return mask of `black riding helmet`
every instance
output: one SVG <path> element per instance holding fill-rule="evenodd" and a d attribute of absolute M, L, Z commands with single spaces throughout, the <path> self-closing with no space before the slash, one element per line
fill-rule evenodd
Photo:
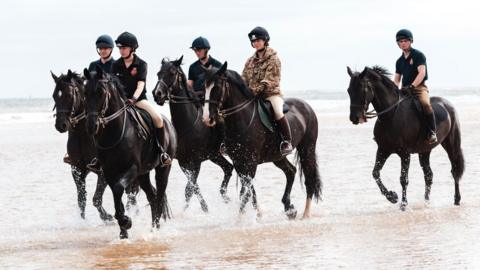
<path fill-rule="evenodd" d="M 258 26 L 251 30 L 248 35 L 250 42 L 252 42 L 258 39 L 262 39 L 266 42 L 268 43 L 270 39 L 269 33 L 268 32 L 265 28 Z"/>
<path fill-rule="evenodd" d="M 413 42 L 413 35 L 411 31 L 407 29 L 402 29 L 398 31 L 396 35 L 396 40 L 397 42 L 402 39 L 407 39 Z"/>
<path fill-rule="evenodd" d="M 193 49 L 210 49 L 210 46 L 209 41 L 205 38 L 201 36 L 193 40 L 192 44 L 190 48 Z"/>
<path fill-rule="evenodd" d="M 130 47 L 134 50 L 136 50 L 138 47 L 138 42 L 136 36 L 131 33 L 127 32 L 125 32 L 121 33 L 115 41 L 117 47 Z"/>
<path fill-rule="evenodd" d="M 112 48 L 114 47 L 114 43 L 112 38 L 108 35 L 105 34 L 98 37 L 95 44 L 97 49 L 102 48 Z"/>

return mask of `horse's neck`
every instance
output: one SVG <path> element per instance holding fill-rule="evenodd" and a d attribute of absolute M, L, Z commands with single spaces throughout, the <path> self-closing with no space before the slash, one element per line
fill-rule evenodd
<path fill-rule="evenodd" d="M 377 113 L 385 110 L 397 103 L 399 98 L 399 94 L 397 89 L 392 89 L 388 87 L 382 83 L 378 83 L 378 84 L 374 86 L 374 96 L 372 102 L 373 107 L 374 107 L 377 112 Z"/>
<path fill-rule="evenodd" d="M 111 96 L 108 102 L 108 108 L 105 113 L 105 117 L 111 116 L 120 110 L 125 106 L 124 103 L 125 102 L 118 93 L 114 92 L 117 90 L 113 90 L 112 92 L 111 90 Z M 105 127 L 107 133 L 116 133 L 123 125 L 124 118 L 123 114 L 122 114 L 117 117 L 116 118 L 111 120 Z"/>
<path fill-rule="evenodd" d="M 189 100 L 185 99 L 185 100 L 181 99 L 180 103 L 170 102 L 170 110 L 173 124 L 177 130 L 181 131 L 182 129 L 189 128 L 195 121 L 198 116 L 200 108 L 199 108 L 193 103 L 181 103 Z M 177 92 L 179 97 L 185 98 L 189 98 L 186 87 L 182 85 L 174 92 Z"/>
<path fill-rule="evenodd" d="M 226 126 L 232 128 L 239 130 L 246 129 L 249 125 L 252 118 L 254 111 L 255 102 L 252 102 L 246 107 L 237 112 L 232 114 L 225 118 Z M 248 98 L 235 86 L 231 85 L 229 90 L 228 96 L 225 101 L 225 104 L 223 109 L 227 109 L 232 108 L 250 100 L 250 98 Z"/>

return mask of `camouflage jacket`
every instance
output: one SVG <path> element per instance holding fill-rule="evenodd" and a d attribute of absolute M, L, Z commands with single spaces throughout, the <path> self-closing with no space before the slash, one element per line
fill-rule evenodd
<path fill-rule="evenodd" d="M 265 98 L 276 95 L 282 95 L 280 88 L 281 70 L 281 63 L 277 55 L 276 51 L 269 47 L 267 47 L 265 54 L 263 58 L 258 58 L 256 53 L 247 60 L 242 75 L 245 82 L 255 95 L 261 94 L 263 98 Z"/>

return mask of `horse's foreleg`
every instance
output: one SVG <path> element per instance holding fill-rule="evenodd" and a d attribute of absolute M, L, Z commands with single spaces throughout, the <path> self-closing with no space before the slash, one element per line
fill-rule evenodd
<path fill-rule="evenodd" d="M 192 166 L 186 167 L 180 166 L 187 177 L 187 184 L 185 190 L 185 196 L 186 202 L 185 209 L 187 209 L 189 205 L 191 198 L 194 194 L 196 194 L 199 200 L 202 209 L 206 214 L 208 211 L 208 206 L 200 191 L 200 189 L 198 185 L 197 180 L 200 170 L 200 164 Z"/>
<path fill-rule="evenodd" d="M 421 166 L 423 170 L 425 183 L 425 193 L 424 198 L 426 202 L 429 202 L 432 183 L 433 181 L 433 173 L 430 166 L 430 155 L 431 151 L 426 153 L 420 153 L 419 156 L 419 161 Z"/>
<path fill-rule="evenodd" d="M 80 214 L 82 219 L 85 219 L 86 196 L 86 186 L 85 179 L 88 172 L 87 170 L 83 170 L 75 166 L 71 166 L 71 171 L 77 190 L 77 196 L 78 206 L 80 210 Z"/>
<path fill-rule="evenodd" d="M 380 150 L 382 149 L 377 149 L 376 159 L 374 168 L 372 172 L 373 177 L 375 180 L 383 196 L 384 195 L 391 203 L 395 203 L 398 201 L 398 197 L 395 191 L 388 191 L 386 187 L 383 184 L 380 177 L 380 172 L 389 156 L 391 155 L 391 153 Z"/>
<path fill-rule="evenodd" d="M 249 176 L 244 175 L 240 175 L 241 188 L 240 193 L 240 212 L 242 215 L 245 211 L 245 207 L 248 202 L 250 197 L 252 194 L 252 183 L 253 179 Z"/>
<path fill-rule="evenodd" d="M 156 172 L 155 176 L 157 189 L 157 193 L 156 200 L 159 220 L 161 217 L 165 220 L 171 218 L 171 211 L 168 202 L 167 197 L 166 190 L 168 183 L 171 166 L 167 166 L 165 167 L 157 167 L 155 171 Z"/>
<path fill-rule="evenodd" d="M 405 210 L 407 205 L 408 205 L 407 198 L 408 175 L 408 174 L 410 162 L 410 154 L 406 153 L 401 153 L 399 155 L 401 159 L 401 172 L 400 181 L 402 188 L 402 200 L 401 204 L 400 209 L 404 211 Z"/>
<path fill-rule="evenodd" d="M 114 199 L 115 211 L 115 217 L 117 221 L 120 228 L 120 238 L 123 239 L 128 238 L 128 229 L 130 229 L 132 225 L 132 221 L 129 217 L 125 215 L 125 209 L 122 201 L 122 197 L 125 190 L 125 187 L 131 185 L 135 179 L 136 170 L 136 166 L 132 166 L 123 176 L 118 179 L 107 179 L 107 183 L 109 183 L 111 189 L 113 194 Z"/>
<path fill-rule="evenodd" d="M 128 185 L 125 190 L 125 191 L 127 195 L 127 200 L 126 207 L 127 211 L 131 211 L 129 210 L 135 208 L 135 212 L 138 216 L 139 211 L 137 203 L 136 197 L 138 193 L 140 188 L 139 183 L 137 179 L 136 179 Z"/>
<path fill-rule="evenodd" d="M 297 212 L 294 207 L 290 200 L 290 195 L 294 181 L 296 172 L 296 168 L 285 158 L 284 159 L 274 162 L 275 165 L 283 171 L 286 177 L 286 184 L 284 193 L 282 198 L 282 202 L 284 205 L 284 210 L 286 214 L 289 219 L 295 219 Z"/>
<path fill-rule="evenodd" d="M 93 197 L 93 204 L 97 209 L 99 213 L 101 219 L 106 222 L 108 221 L 112 221 L 113 220 L 113 216 L 108 213 L 103 207 L 102 205 L 104 192 L 107 186 L 107 184 L 103 175 L 103 173 L 99 173 L 97 179 L 97 184 L 94 196 Z"/>
<path fill-rule="evenodd" d="M 221 167 L 224 173 L 224 178 L 221 184 L 220 191 L 220 193 L 225 203 L 229 203 L 230 199 L 227 195 L 227 190 L 229 181 L 232 175 L 233 169 L 233 165 L 226 160 L 221 154 L 217 152 L 215 155 L 210 158 L 211 161 Z"/>

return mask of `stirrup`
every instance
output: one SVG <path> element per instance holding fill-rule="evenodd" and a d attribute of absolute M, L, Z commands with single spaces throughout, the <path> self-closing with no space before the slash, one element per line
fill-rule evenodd
<path fill-rule="evenodd" d="M 284 156 L 289 154 L 292 153 L 293 149 L 293 148 L 290 141 L 286 140 L 285 140 L 280 143 L 280 153 Z"/>
<path fill-rule="evenodd" d="M 86 165 L 86 168 L 93 172 L 99 174 L 97 173 L 101 173 L 101 169 L 102 170 L 99 162 L 97 158 L 94 158 L 91 162 L 91 163 Z"/>
<path fill-rule="evenodd" d="M 219 147 L 219 153 L 222 155 L 226 155 L 226 147 L 224 142 L 222 142 Z"/>
<path fill-rule="evenodd" d="M 170 166 L 172 162 L 172 161 L 169 155 L 165 152 L 164 152 L 160 154 L 160 162 L 162 167 L 165 166 Z"/>

